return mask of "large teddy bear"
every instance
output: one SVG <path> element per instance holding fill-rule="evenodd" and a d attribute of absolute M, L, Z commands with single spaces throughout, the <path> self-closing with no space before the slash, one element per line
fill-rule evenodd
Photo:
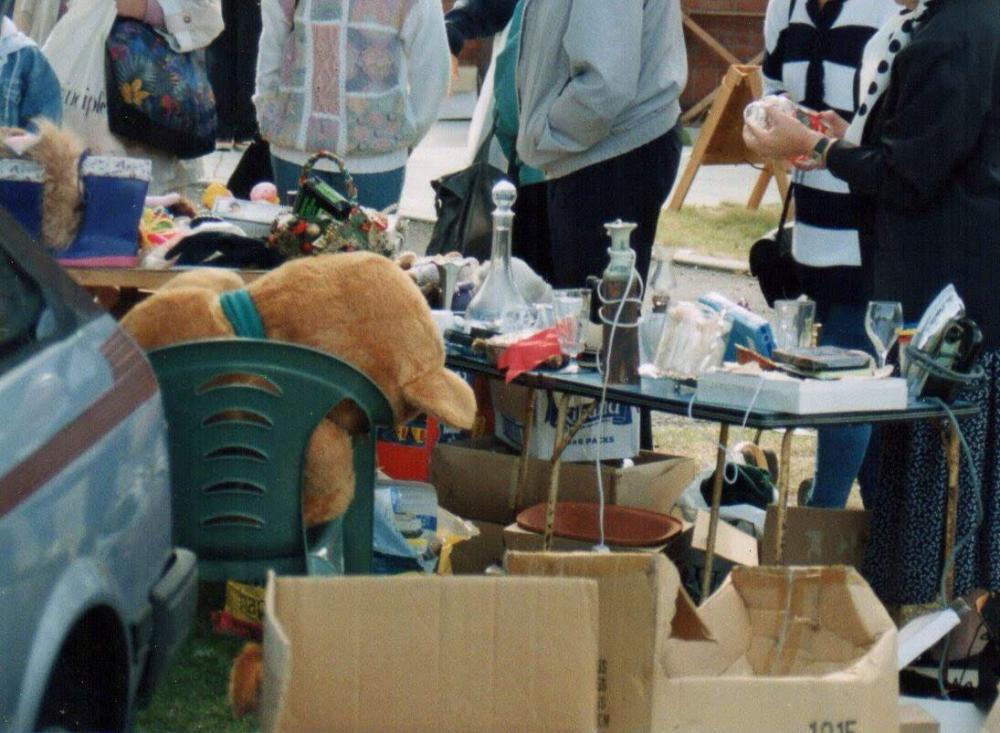
<path fill-rule="evenodd" d="M 384 392 L 398 423 L 425 412 L 457 428 L 472 428 L 477 407 L 472 389 L 459 377 L 445 368 L 443 343 L 426 302 L 417 286 L 398 266 L 382 256 L 366 253 L 343 253 L 291 260 L 246 286 L 246 291 L 262 322 L 266 338 L 309 346 L 344 360 L 363 372 Z M 239 275 L 220 269 L 205 268 L 180 274 L 150 297 L 133 308 L 120 323 L 146 350 L 184 341 L 235 336 L 234 327 L 220 304 L 219 293 L 244 287 Z M 350 435 L 364 428 L 359 410 L 345 403 L 334 409 L 315 429 L 307 450 L 303 481 L 303 517 L 310 527 L 344 514 L 353 496 L 354 484 Z"/>

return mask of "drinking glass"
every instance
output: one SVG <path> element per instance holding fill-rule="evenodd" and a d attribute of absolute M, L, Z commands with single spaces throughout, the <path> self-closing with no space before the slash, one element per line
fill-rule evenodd
<path fill-rule="evenodd" d="M 574 359 L 585 349 L 585 329 L 590 313 L 590 301 L 591 291 L 587 289 L 571 289 L 567 290 L 555 290 L 553 296 L 553 305 L 556 332 L 562 353 L 566 356 Z"/>
<path fill-rule="evenodd" d="M 774 305 L 775 313 L 773 335 L 776 348 L 784 349 L 811 345 L 812 331 L 815 316 L 815 302 L 804 299 L 795 300 L 775 300 Z"/>
<path fill-rule="evenodd" d="M 547 303 L 539 303 L 534 306 L 535 310 L 535 329 L 542 330 L 552 328 L 556 325 L 556 318 L 553 304 Z"/>
<path fill-rule="evenodd" d="M 898 335 L 903 323 L 902 307 L 900 302 L 878 301 L 873 301 L 868 304 L 865 320 L 865 330 L 876 351 L 880 369 L 885 367 L 887 356 Z"/>

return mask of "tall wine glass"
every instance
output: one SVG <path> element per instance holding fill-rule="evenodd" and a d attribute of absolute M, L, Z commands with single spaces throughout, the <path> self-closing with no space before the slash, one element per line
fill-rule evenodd
<path fill-rule="evenodd" d="M 556 332 L 562 353 L 573 360 L 584 350 L 586 322 L 589 320 L 591 291 L 587 289 L 569 289 L 567 290 L 556 290 L 553 294 L 553 304 Z"/>
<path fill-rule="evenodd" d="M 887 356 L 898 335 L 903 323 L 902 305 L 898 302 L 880 301 L 871 301 L 868 306 L 865 319 L 865 330 L 875 349 L 880 369 L 885 367 Z"/>

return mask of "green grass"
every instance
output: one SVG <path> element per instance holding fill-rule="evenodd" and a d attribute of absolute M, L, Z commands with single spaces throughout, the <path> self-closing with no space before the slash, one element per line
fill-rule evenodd
<path fill-rule="evenodd" d="M 227 690 L 230 667 L 246 640 L 213 633 L 209 619 L 210 609 L 222 607 L 223 601 L 220 594 L 202 584 L 194 626 L 190 635 L 177 652 L 172 664 L 160 681 L 150 706 L 137 715 L 136 730 L 140 733 L 199 733 L 249 733 L 257 729 L 257 720 L 251 715 L 235 721 L 230 711 L 227 700 Z"/>
<path fill-rule="evenodd" d="M 718 206 L 685 206 L 679 211 L 669 211 L 664 209 L 660 216 L 655 240 L 657 244 L 675 249 L 686 248 L 702 254 L 745 260 L 752 244 L 763 234 L 777 226 L 781 208 L 777 205 L 761 206 L 757 211 L 747 210 L 742 204 L 724 203 Z"/>

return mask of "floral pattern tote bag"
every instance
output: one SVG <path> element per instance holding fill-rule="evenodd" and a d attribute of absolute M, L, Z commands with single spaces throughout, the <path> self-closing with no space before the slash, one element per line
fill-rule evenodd
<path fill-rule="evenodd" d="M 122 18 L 117 18 L 107 39 L 107 90 L 109 125 L 113 133 L 182 158 L 194 158 L 211 152 L 215 149 L 216 126 L 215 100 L 201 51 L 182 53 L 174 50 L 166 38 L 146 23 Z"/>

